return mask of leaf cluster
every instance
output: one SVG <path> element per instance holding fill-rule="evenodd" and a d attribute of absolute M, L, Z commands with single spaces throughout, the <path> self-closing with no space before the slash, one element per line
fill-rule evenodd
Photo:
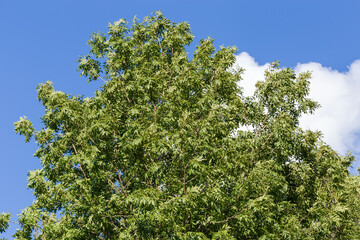
<path fill-rule="evenodd" d="M 233 46 L 216 51 L 212 39 L 201 40 L 192 58 L 187 57 L 186 46 L 191 44 L 193 37 L 188 23 L 173 23 L 158 12 L 140 22 L 135 18 L 131 26 L 124 19 L 109 25 L 108 34 L 94 33 L 89 42 L 91 49 L 90 54 L 79 59 L 79 70 L 89 81 L 102 80 L 104 84 L 91 99 L 55 91 L 50 81 L 38 86 L 38 98 L 45 108 L 43 129 L 35 131 L 30 121 L 24 118 L 15 124 L 15 130 L 29 140 L 33 136 L 39 147 L 35 154 L 41 161 L 43 168 L 29 172 L 29 188 L 33 190 L 37 200 L 19 216 L 20 229 L 15 234 L 16 239 L 355 239 L 360 235 L 359 220 L 359 178 L 349 174 L 348 169 L 354 159 L 351 155 L 341 156 L 321 141 L 321 132 L 305 131 L 299 127 L 299 116 L 313 111 L 320 105 L 308 98 L 310 73 L 295 74 L 291 68 L 280 69 L 276 61 L 265 73 L 265 80 L 258 82 L 255 94 L 250 97 L 244 97 L 238 85 L 243 69 L 233 69 L 236 50 Z M 0 219 L 1 232 L 7 227 L 8 214 Z"/>

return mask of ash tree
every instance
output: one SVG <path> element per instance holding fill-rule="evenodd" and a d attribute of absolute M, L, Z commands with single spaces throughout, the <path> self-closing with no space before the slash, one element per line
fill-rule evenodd
<path fill-rule="evenodd" d="M 38 99 L 44 105 L 43 129 L 35 130 L 28 119 L 22 117 L 15 125 L 15 132 L 25 136 L 25 142 L 34 138 L 39 147 L 35 154 L 41 161 L 42 169 L 29 172 L 28 187 L 33 190 L 36 200 L 18 216 L 20 227 L 13 237 L 19 239 L 357 239 L 360 235 L 359 221 L 360 211 L 360 179 L 350 174 L 348 169 L 354 159 L 352 155 L 341 156 L 322 141 L 320 132 L 304 130 L 299 127 L 299 119 L 303 114 L 311 113 L 318 107 L 317 103 L 308 98 L 310 73 L 295 74 L 291 68 L 280 68 L 276 61 L 265 73 L 265 80 L 258 82 L 253 96 L 245 97 L 238 85 L 243 70 L 234 68 L 236 48 L 224 47 L 216 51 L 212 39 L 201 40 L 193 55 L 189 58 L 185 48 L 194 40 L 188 22 L 174 23 L 157 12 L 141 21 L 136 19 L 130 24 L 123 20 L 110 24 L 108 34 L 94 33 L 89 41 L 90 54 L 79 59 L 79 71 L 90 81 L 105 81 L 92 98 L 70 95 L 54 90 L 51 81 L 38 85 Z M 8 226 L 9 213 L 0 216 L 0 232 Z"/>

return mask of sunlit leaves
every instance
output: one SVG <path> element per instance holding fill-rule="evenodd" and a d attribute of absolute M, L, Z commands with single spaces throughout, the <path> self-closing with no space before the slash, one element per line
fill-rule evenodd
<path fill-rule="evenodd" d="M 5 231 L 9 226 L 9 221 L 11 217 L 11 214 L 7 213 L 4 213 L 0 214 L 0 233 L 6 232 Z"/>
<path fill-rule="evenodd" d="M 21 117 L 19 121 L 14 124 L 15 126 L 15 132 L 20 134 L 21 135 L 25 136 L 25 142 L 31 141 L 30 140 L 33 135 L 34 129 L 34 128 L 31 122 L 25 117 Z"/>
<path fill-rule="evenodd" d="M 29 188 L 33 190 L 37 200 L 19 216 L 21 228 L 15 235 L 20 239 L 258 239 L 354 239 L 360 234 L 359 219 L 359 178 L 349 175 L 348 168 L 354 159 L 351 155 L 342 157 L 321 141 L 321 133 L 301 130 L 298 123 L 300 116 L 314 111 L 319 105 L 308 98 L 310 73 L 295 74 L 290 68 L 281 69 L 276 61 L 265 73 L 265 81 L 258 82 L 255 96 L 244 97 L 238 83 L 241 79 L 242 68 L 233 68 L 236 51 L 234 47 L 222 47 L 217 51 L 212 39 L 201 40 L 192 59 L 184 48 L 194 40 L 188 23 L 174 23 L 158 12 L 140 22 L 135 18 L 131 26 L 123 19 L 109 25 L 108 34 L 94 33 L 89 41 L 90 55 L 79 58 L 79 71 L 90 81 L 102 79 L 104 84 L 91 99 L 55 91 L 50 81 L 38 86 L 38 98 L 45 108 L 42 130 L 36 132 L 28 119 L 22 117 L 14 129 L 28 140 L 33 136 L 39 147 L 35 154 L 41 161 L 43 168 L 29 173 Z M 3 215 L 0 225 L 0 231 L 7 227 L 8 215 Z"/>

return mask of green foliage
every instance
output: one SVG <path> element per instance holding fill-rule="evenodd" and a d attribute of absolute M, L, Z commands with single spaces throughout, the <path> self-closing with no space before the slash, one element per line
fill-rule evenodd
<path fill-rule="evenodd" d="M 5 231 L 9 226 L 9 221 L 11 217 L 11 214 L 9 213 L 4 213 L 0 214 L 0 233 L 6 232 Z"/>
<path fill-rule="evenodd" d="M 360 235 L 359 221 L 360 211 L 360 179 L 349 174 L 348 170 L 353 160 L 352 156 L 340 156 L 321 140 L 321 133 L 299 129 L 299 119 L 302 114 L 311 113 L 318 107 L 317 103 L 308 98 L 310 73 L 296 74 L 290 68 L 280 69 L 276 61 L 265 73 L 265 81 L 258 82 L 256 93 L 251 97 L 244 97 L 237 83 L 241 80 L 242 69 L 233 69 L 236 49 L 231 47 L 215 50 L 212 39 L 201 40 L 192 58 L 188 57 L 185 47 L 191 43 L 193 38 L 188 23 L 173 23 L 158 12 L 140 22 L 135 19 L 130 27 L 124 19 L 109 25 L 109 34 L 93 34 L 90 40 L 91 52 L 79 60 L 79 71 L 90 81 L 102 79 L 105 83 L 92 99 L 69 95 L 54 90 L 50 81 L 38 86 L 38 98 L 45 108 L 42 130 L 35 132 L 29 120 L 21 119 L 15 125 L 15 130 L 29 140 L 32 135 L 40 147 L 35 154 L 41 161 L 43 168 L 29 173 L 29 188 L 33 190 L 37 200 L 19 216 L 20 228 L 15 235 L 17 239 L 284 239 L 357 239 Z M 253 130 L 243 131 L 244 126 Z"/>
<path fill-rule="evenodd" d="M 1 214 L 0 215 L 0 233 L 4 233 L 9 226 L 9 222 L 11 217 L 11 214 L 9 213 L 3 213 Z M 6 239 L 2 238 L 0 239 L 4 240 Z"/>
<path fill-rule="evenodd" d="M 33 136 L 34 128 L 31 122 L 25 117 L 20 117 L 20 120 L 14 124 L 15 126 L 15 132 L 20 134 L 21 135 L 25 136 L 25 142 L 29 142 L 32 136 Z"/>

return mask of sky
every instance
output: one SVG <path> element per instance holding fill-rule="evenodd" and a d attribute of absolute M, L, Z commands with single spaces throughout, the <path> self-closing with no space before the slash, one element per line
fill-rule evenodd
<path fill-rule="evenodd" d="M 16 222 L 16 215 L 24 208 L 30 205 L 34 199 L 31 191 L 27 189 L 27 172 L 41 167 L 39 160 L 33 157 L 36 147 L 34 142 L 24 144 L 24 138 L 15 134 L 13 124 L 22 116 L 27 116 L 34 124 L 37 129 L 42 129 L 41 118 L 45 111 L 37 99 L 36 85 L 48 80 L 52 81 L 56 90 L 76 95 L 93 96 L 96 89 L 101 86 L 101 82 L 88 83 L 77 71 L 77 58 L 89 52 L 88 39 L 93 32 L 106 32 L 108 24 L 123 18 L 131 21 L 135 15 L 140 19 L 160 9 L 165 16 L 175 22 L 189 21 L 195 39 L 192 46 L 188 48 L 190 54 L 202 38 L 213 37 L 216 46 L 234 46 L 238 48 L 236 64 L 246 70 L 240 83 L 246 94 L 251 95 L 256 81 L 263 79 L 264 70 L 275 60 L 279 60 L 282 67 L 291 67 L 298 73 L 304 71 L 312 71 L 311 89 L 310 96 L 323 106 L 312 115 L 301 118 L 301 125 L 305 128 L 322 131 L 326 142 L 342 155 L 351 150 L 357 159 L 350 173 L 357 174 L 357 169 L 360 165 L 360 57 L 360 0 L 304 0 L 300 1 L 278 0 L 224 0 L 220 1 L 206 0 L 159 1 L 139 0 L 135 1 L 109 0 L 96 1 L 92 0 L 32 1 L 0 0 L 0 79 L 1 83 L 0 106 L 0 149 L 2 153 L 0 160 L 0 212 L 11 212 L 14 216 L 11 220 Z M 7 233 L 0 236 L 9 238 L 18 226 L 14 223 Z"/>

